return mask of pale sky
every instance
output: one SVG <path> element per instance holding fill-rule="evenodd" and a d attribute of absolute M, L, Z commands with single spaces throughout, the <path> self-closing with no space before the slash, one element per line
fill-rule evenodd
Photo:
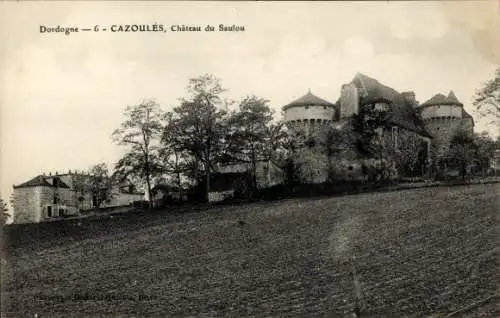
<path fill-rule="evenodd" d="M 451 89 L 472 115 L 471 99 L 475 89 L 492 76 L 500 61 L 500 9 L 499 1 L 393 2 L 274 2 L 270 3 L 260 2 L 122 2 L 0 2 L 0 70 L 1 139 L 0 158 L 1 197 L 8 201 L 13 186 L 44 172 L 63 172 L 76 169 L 83 170 L 96 163 L 105 162 L 111 165 L 119 159 L 122 150 L 111 142 L 111 133 L 121 123 L 123 109 L 144 99 L 155 98 L 166 110 L 176 105 L 179 98 L 184 97 L 188 79 L 206 73 L 217 75 L 228 90 L 227 97 L 238 100 L 249 93 L 268 98 L 279 117 L 281 107 L 311 90 L 315 94 L 332 102 L 338 100 L 341 85 L 351 80 L 358 71 L 400 91 L 413 90 L 421 103 L 437 93 L 447 94 Z M 169 29 L 171 25 L 236 25 L 245 27 L 245 32 L 181 33 L 125 33 L 101 32 L 72 33 L 68 37 L 61 33 L 39 34 L 40 25 L 90 28 L 97 24 L 108 28 L 114 24 L 149 24 L 162 23 Z M 486 130 L 486 126 L 476 117 L 476 131 Z"/>

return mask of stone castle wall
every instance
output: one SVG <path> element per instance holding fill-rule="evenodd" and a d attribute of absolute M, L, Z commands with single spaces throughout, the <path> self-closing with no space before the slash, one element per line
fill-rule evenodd
<path fill-rule="evenodd" d="M 433 157 L 439 157 L 443 156 L 448 152 L 451 140 L 453 136 L 460 130 L 462 119 L 438 118 L 430 119 L 425 120 L 426 128 L 433 137 L 431 150 Z"/>
<path fill-rule="evenodd" d="M 463 118 L 461 124 L 460 129 L 472 135 L 474 130 L 474 122 L 472 118 Z"/>
<path fill-rule="evenodd" d="M 331 107 L 319 105 L 312 105 L 310 106 L 304 106 L 292 107 L 286 110 L 284 114 L 284 118 L 289 128 L 303 133 L 307 136 L 313 134 L 326 124 L 331 122 L 336 115 L 336 111 L 334 107 Z"/>
<path fill-rule="evenodd" d="M 462 118 L 462 108 L 461 106 L 451 105 L 435 105 L 437 106 L 433 106 L 423 107 L 421 111 L 421 115 L 424 120 L 432 118 L 441 117 L 445 117 Z"/>
<path fill-rule="evenodd" d="M 297 120 L 326 120 L 330 121 L 334 118 L 335 114 L 335 108 L 326 106 L 316 105 L 312 105 L 310 106 L 305 106 L 291 107 L 287 109 L 284 113 L 284 120 L 287 122 Z"/>
<path fill-rule="evenodd" d="M 296 132 L 300 132 L 307 136 L 313 135 L 318 132 L 324 127 L 331 123 L 331 120 L 312 120 L 307 119 L 305 120 L 298 120 L 290 121 L 286 123 L 288 128 L 295 131 Z"/>

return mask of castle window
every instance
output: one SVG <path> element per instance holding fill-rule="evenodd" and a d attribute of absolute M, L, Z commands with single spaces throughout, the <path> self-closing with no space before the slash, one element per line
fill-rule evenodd
<path fill-rule="evenodd" d="M 387 103 L 383 103 L 381 102 L 379 103 L 374 104 L 373 103 L 372 108 L 378 111 L 384 111 L 384 112 L 389 110 L 389 105 Z"/>
<path fill-rule="evenodd" d="M 47 217 L 51 218 L 52 216 L 52 206 L 47 206 Z"/>

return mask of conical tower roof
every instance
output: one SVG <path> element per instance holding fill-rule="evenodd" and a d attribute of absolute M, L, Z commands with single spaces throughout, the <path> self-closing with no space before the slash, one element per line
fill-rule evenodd
<path fill-rule="evenodd" d="M 450 90 L 448 97 L 446 99 L 447 104 L 454 105 L 458 105 L 463 106 L 463 104 L 459 102 L 459 101 L 456 96 L 452 90 Z"/>
<path fill-rule="evenodd" d="M 447 100 L 447 98 L 445 95 L 441 94 L 436 94 L 427 101 L 423 103 L 420 105 L 421 107 L 428 106 L 439 105 L 446 104 Z"/>
<path fill-rule="evenodd" d="M 286 105 L 281 109 L 286 110 L 292 107 L 310 106 L 315 105 L 331 107 L 334 107 L 335 105 L 313 94 L 312 94 L 310 90 L 308 93 L 292 102 Z"/>
<path fill-rule="evenodd" d="M 450 91 L 450 92 L 447 97 L 445 95 L 441 94 L 437 94 L 424 103 L 419 106 L 421 107 L 431 106 L 440 105 L 452 105 L 463 106 L 463 104 L 459 102 L 453 91 Z"/>

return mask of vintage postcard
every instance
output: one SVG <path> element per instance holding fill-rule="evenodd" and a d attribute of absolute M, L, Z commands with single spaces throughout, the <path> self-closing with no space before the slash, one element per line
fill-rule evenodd
<path fill-rule="evenodd" d="M 500 1 L 478 1 L 337 1 L 330 2 L 152 1 L 5 1 L 0 4 L 0 125 L 1 269 L 1 317 L 129 317 L 500 317 L 499 285 L 500 129 Z"/>

